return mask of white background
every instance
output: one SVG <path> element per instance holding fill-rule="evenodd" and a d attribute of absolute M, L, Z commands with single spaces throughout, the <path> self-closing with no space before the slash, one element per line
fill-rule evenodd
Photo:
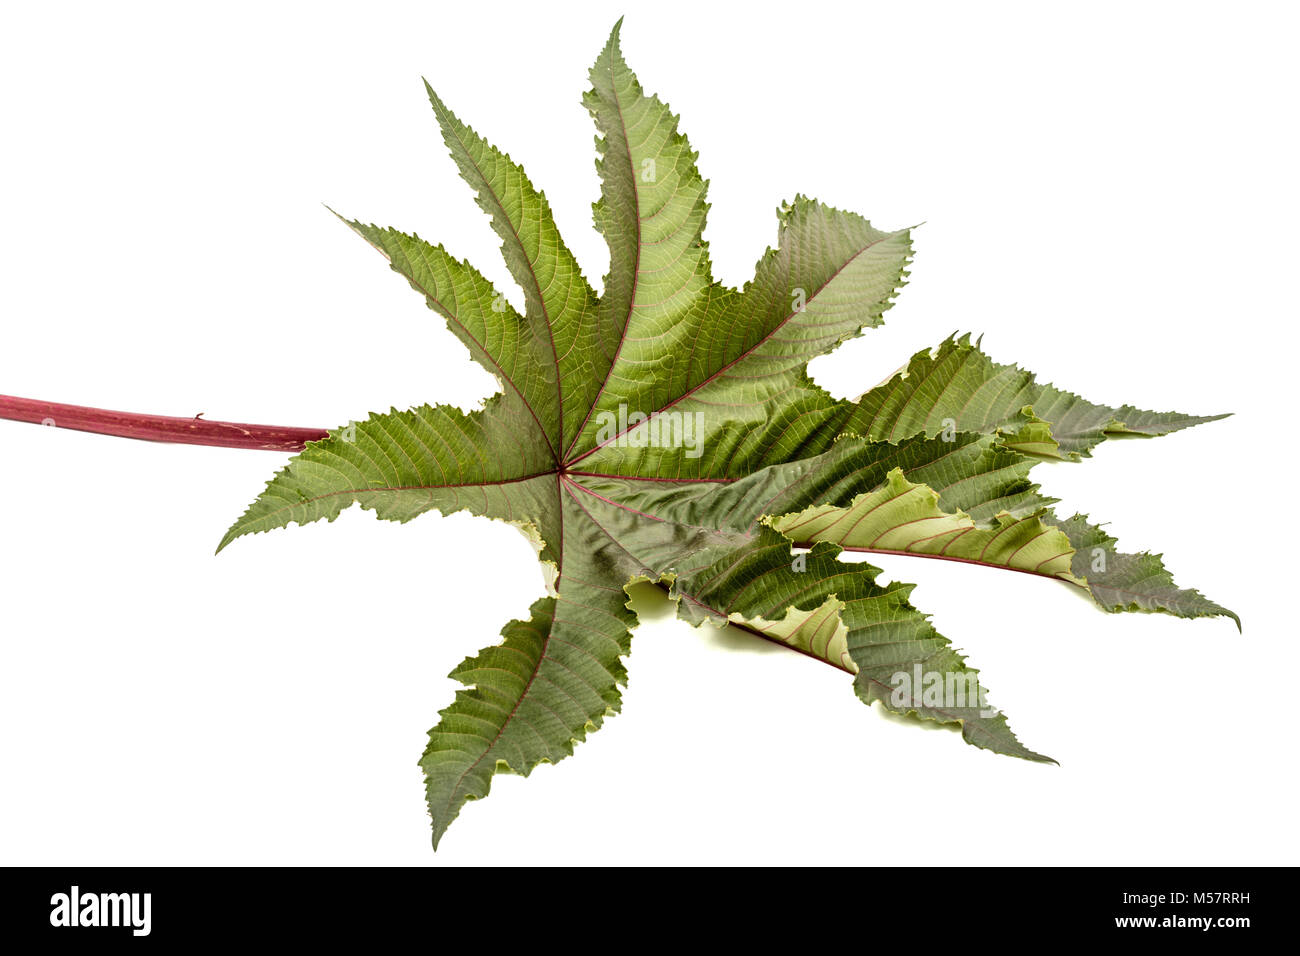
<path fill-rule="evenodd" d="M 817 4 L 754 4 L 223 4 L 204 14 L 176 5 L 7 5 L 0 17 L 0 393 L 112 408 L 275 424 L 333 426 L 391 406 L 447 400 L 472 409 L 495 385 L 410 289 L 319 204 L 446 243 L 512 292 L 489 228 L 440 144 L 419 78 L 424 75 L 461 116 L 527 166 L 594 284 L 608 264 L 588 206 L 598 196 L 585 75 L 620 11 L 628 62 L 680 115 L 712 188 L 708 237 L 718 277 L 738 285 L 775 234 L 775 206 L 801 191 L 895 228 L 922 221 L 911 283 L 885 325 L 812 366 L 828 389 L 855 396 L 955 329 L 983 332 L 986 350 L 1100 402 L 1236 416 L 1156 441 L 1108 443 L 1084 464 L 1037 469 L 1046 491 L 1106 522 L 1127 550 L 1160 549 L 1177 578 L 1240 612 L 1244 636 L 1228 621 L 1103 614 L 1068 588 L 1021 575 L 905 558 L 878 559 L 889 574 L 920 583 L 913 598 L 969 656 L 1024 742 L 1061 760 L 1060 768 L 1002 758 L 860 704 L 843 674 L 792 653 L 658 619 L 637 631 L 623 711 L 561 765 L 496 779 L 490 799 L 469 805 L 432 855 L 418 763 L 428 729 L 457 686 L 442 676 L 540 596 L 543 578 L 515 529 L 463 515 L 390 525 L 354 508 L 338 521 L 245 539 L 214 559 L 213 546 L 285 457 L 274 453 L 156 445 L 0 421 L 0 862 L 50 864 L 401 863 L 1297 863 L 1293 585 L 1297 215 L 1295 13 L 1281 4 Z"/>

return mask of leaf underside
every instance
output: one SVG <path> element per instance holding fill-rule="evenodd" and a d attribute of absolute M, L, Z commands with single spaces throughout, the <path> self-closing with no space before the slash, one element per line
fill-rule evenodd
<path fill-rule="evenodd" d="M 521 313 L 474 267 L 413 234 L 339 217 L 385 257 L 499 383 L 501 391 L 472 413 L 441 405 L 375 414 L 331 433 L 290 460 L 222 539 L 219 550 L 242 535 L 325 519 L 356 503 L 391 521 L 462 510 L 522 526 L 552 574 L 550 592 L 493 644 L 451 672 L 465 687 L 442 713 L 422 759 L 435 846 L 466 801 L 487 796 L 493 774 L 557 762 L 619 708 L 634 620 L 624 587 L 637 580 L 662 582 L 687 622 L 735 627 L 842 669 L 861 700 L 956 727 L 975 746 L 1036 761 L 1050 760 L 1024 747 L 985 696 L 976 672 L 911 602 L 913 584 L 880 584 L 875 566 L 840 560 L 844 550 L 949 559 L 1055 578 L 1086 592 L 1106 611 L 1158 611 L 1185 617 L 1237 616 L 1197 592 L 1178 588 L 1158 555 L 1120 553 L 1114 538 L 1079 515 L 1062 520 L 1028 475 L 1043 460 L 1076 461 L 1113 436 L 1156 436 L 1214 419 L 1095 404 L 989 358 L 965 335 L 918 353 L 905 369 L 853 402 L 834 398 L 809 378 L 806 363 L 880 323 L 909 275 L 911 230 L 881 231 L 859 216 L 798 195 L 778 210 L 777 239 L 741 290 L 714 280 L 704 230 L 707 186 L 673 112 L 641 87 L 622 56 L 618 25 L 592 68 L 584 103 L 596 123 L 600 194 L 593 217 L 611 252 L 602 295 L 595 292 L 560 236 L 547 200 L 512 159 L 459 120 L 430 88 L 428 92 L 445 144 L 499 238 L 507 269 L 524 294 Z"/>

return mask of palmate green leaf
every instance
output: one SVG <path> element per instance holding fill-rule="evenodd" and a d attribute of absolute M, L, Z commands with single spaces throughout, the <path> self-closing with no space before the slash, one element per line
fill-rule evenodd
<path fill-rule="evenodd" d="M 742 290 L 714 280 L 704 237 L 707 185 L 672 110 L 643 89 L 622 55 L 618 25 L 593 65 L 584 102 L 596 124 L 601 193 L 593 217 L 611 252 L 602 295 L 594 292 L 559 234 L 549 205 L 518 164 L 457 118 L 432 89 L 429 98 L 451 157 L 496 231 L 508 270 L 524 294 L 521 314 L 472 266 L 414 234 L 345 218 L 425 300 L 501 388 L 472 413 L 438 405 L 378 414 L 336 430 L 289 461 L 223 539 L 334 517 L 354 503 L 392 521 L 461 510 L 515 524 L 528 534 L 548 572 L 549 590 L 493 644 L 451 672 L 464 685 L 432 731 L 422 760 L 435 845 L 467 802 L 487 795 L 496 772 L 527 774 L 541 762 L 558 762 L 620 705 L 634 620 L 625 589 L 632 581 L 656 581 L 668 590 L 685 620 L 737 627 L 847 671 L 861 700 L 960 727 L 966 741 L 997 752 L 1039 761 L 982 696 L 976 672 L 911 602 L 912 584 L 880 584 L 872 565 L 840 560 L 841 549 L 952 559 L 1051 577 L 1088 590 L 1105 610 L 1163 611 L 1184 616 L 1232 615 L 1197 592 L 1176 588 L 1158 556 L 1120 554 L 1113 538 L 1081 517 L 1061 521 L 1028 473 L 1043 458 L 1077 458 L 1111 435 L 1163 433 L 1208 419 L 1095 405 L 987 358 L 965 337 L 917 355 L 908 369 L 853 402 L 833 397 L 808 378 L 807 362 L 881 322 L 906 278 L 912 253 L 910 230 L 880 230 L 859 216 L 798 195 L 778 210 L 777 239 Z"/>

